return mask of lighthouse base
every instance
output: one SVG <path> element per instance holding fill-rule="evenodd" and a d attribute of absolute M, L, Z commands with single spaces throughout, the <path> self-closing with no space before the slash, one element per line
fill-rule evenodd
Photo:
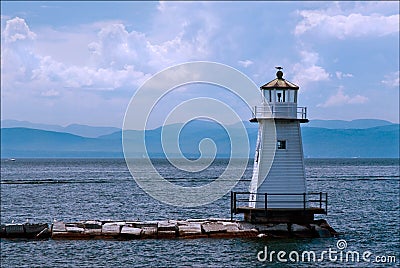
<path fill-rule="evenodd" d="M 261 209 L 246 207 L 238 207 L 236 211 L 237 214 L 244 213 L 244 221 L 252 223 L 289 223 L 306 224 L 314 222 L 314 214 L 325 214 L 325 210 L 320 208 L 293 209 Z"/>

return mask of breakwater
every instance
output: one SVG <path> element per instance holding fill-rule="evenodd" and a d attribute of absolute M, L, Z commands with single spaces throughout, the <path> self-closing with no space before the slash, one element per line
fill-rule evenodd
<path fill-rule="evenodd" d="M 336 236 L 337 232 L 324 220 L 316 220 L 308 224 L 282 223 L 269 223 L 257 224 L 240 221 L 233 221 L 226 219 L 211 219 L 166 220 L 164 221 L 135 221 L 89 220 L 74 222 L 65 222 L 59 221 L 48 224 L 32 224 L 28 223 L 22 224 L 1 224 L 1 238 L 10 239 L 68 239 L 72 240 L 77 239 L 116 239 L 120 240 L 139 239 L 164 239 L 195 238 L 251 238 L 256 237 L 277 238 L 300 237 L 329 237 Z"/>

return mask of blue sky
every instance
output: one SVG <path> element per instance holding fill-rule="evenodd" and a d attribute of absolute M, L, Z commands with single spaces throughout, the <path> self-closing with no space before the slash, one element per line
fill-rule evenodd
<path fill-rule="evenodd" d="M 172 2 L 1 2 L 1 118 L 62 125 L 77 123 L 91 125 L 121 127 L 126 109 L 131 97 L 141 84 L 153 75 L 169 66 L 190 61 L 214 61 L 229 65 L 244 73 L 260 86 L 275 78 L 275 66 L 283 66 L 286 79 L 300 86 L 299 105 L 308 107 L 310 119 L 328 119 L 349 120 L 363 118 L 373 118 L 399 122 L 399 2 Z M 209 96 L 228 102 L 237 110 L 243 120 L 251 116 L 239 101 L 215 87 L 194 85 L 184 90 L 174 92 L 168 97 L 178 103 L 193 96 Z M 166 101 L 165 107 L 160 108 L 161 114 L 172 104 Z"/>

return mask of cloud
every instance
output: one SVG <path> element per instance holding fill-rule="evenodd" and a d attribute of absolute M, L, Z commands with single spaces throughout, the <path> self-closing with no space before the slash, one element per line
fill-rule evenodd
<path fill-rule="evenodd" d="M 137 62 L 139 55 L 145 62 L 148 54 L 147 49 L 148 42 L 143 34 L 133 31 L 130 33 L 126 30 L 124 25 L 119 23 L 111 23 L 113 24 L 105 25 L 98 33 L 98 40 L 89 44 L 88 43 L 88 48 L 97 66 L 104 68 L 109 67 L 116 68 L 120 68 L 129 63 Z"/>
<path fill-rule="evenodd" d="M 96 21 L 84 24 L 64 22 L 57 28 L 58 23 L 30 25 L 22 18 L 9 18 L 2 15 L 1 54 L 1 93 L 4 116 L 29 120 L 36 118 L 50 122 L 58 121 L 66 123 L 89 122 L 102 125 L 110 123 L 114 125 L 122 120 L 126 106 L 133 91 L 154 74 L 169 66 L 193 60 L 210 60 L 216 54 L 215 47 L 221 47 L 216 40 L 221 37 L 219 30 L 219 19 L 212 4 L 204 3 L 181 3 L 169 2 L 160 4 L 161 8 L 148 15 L 149 19 L 145 27 L 135 23 L 137 19 L 131 16 L 125 19 Z M 51 107 L 51 113 L 46 112 Z"/>
<path fill-rule="evenodd" d="M 21 41 L 26 41 L 33 40 L 36 38 L 36 34 L 31 31 L 30 30 L 24 19 L 18 18 L 20 17 L 16 17 L 12 19 L 11 19 L 6 22 L 6 26 L 3 32 L 3 37 L 5 42 L 8 43 L 13 43 Z"/>
<path fill-rule="evenodd" d="M 206 11 L 212 8 L 206 3 L 160 3 L 157 16 L 154 16 L 153 30 L 148 31 L 151 36 L 143 32 L 132 30 L 127 30 L 126 25 L 118 21 L 104 21 L 81 26 L 78 31 L 85 31 L 86 35 L 94 39 L 86 43 L 87 55 L 80 49 L 83 41 L 75 41 L 80 45 L 79 50 L 69 39 L 81 36 L 70 32 L 76 30 L 65 28 L 62 32 L 48 27 L 39 30 L 38 34 L 30 30 L 25 20 L 18 17 L 7 21 L 2 34 L 2 51 L 1 64 L 2 74 L 9 74 L 4 77 L 3 84 L 7 87 L 20 82 L 26 83 L 39 80 L 44 83 L 57 82 L 67 87 L 117 88 L 137 86 L 141 84 L 153 74 L 171 65 L 194 60 L 205 60 L 210 58 L 212 41 L 218 27 L 218 23 L 214 15 Z M 44 44 L 43 39 L 52 44 L 51 52 L 59 54 L 60 47 L 66 49 L 72 47 L 79 51 L 68 50 L 64 51 L 63 56 L 51 55 L 47 49 L 34 49 Z M 65 60 L 66 57 L 73 58 L 74 53 L 80 56 L 86 56 L 86 60 L 73 61 Z M 98 29 L 97 35 L 92 35 L 93 29 Z M 207 7 L 199 11 L 196 6 Z M 49 85 L 47 90 L 54 87 Z M 63 47 L 65 43 L 69 45 Z M 56 44 L 61 44 L 57 48 Z"/>
<path fill-rule="evenodd" d="M 91 122 L 103 125 L 109 122 L 120 122 L 132 93 L 153 74 L 171 65 L 193 60 L 204 60 L 211 59 L 213 42 L 217 33 L 218 23 L 212 12 L 191 9 L 190 6 L 171 3 L 166 3 L 164 11 L 154 16 L 148 29 L 142 30 L 117 20 L 96 22 L 84 25 L 66 26 L 58 29 L 50 26 L 30 27 L 23 18 L 8 19 L 2 16 L 1 77 L 1 93 L 4 115 L 29 120 L 36 117 L 53 122 L 59 120 L 66 123 L 77 122 Z M 49 113 L 43 112 L 50 108 L 55 112 Z M 101 111 L 93 113 L 96 109 Z M 178 15 L 173 10 L 178 11 Z"/>
<path fill-rule="evenodd" d="M 32 48 L 33 43 L 37 35 L 30 30 L 24 19 L 17 17 L 8 20 L 1 36 L 2 41 L 1 52 L 2 89 L 7 86 L 7 81 L 18 82 L 25 82 L 29 81 L 34 69 L 38 68 L 40 62 L 40 58 L 34 52 Z"/>
<path fill-rule="evenodd" d="M 343 89 L 343 87 L 340 87 L 335 95 L 329 97 L 327 101 L 321 104 L 318 104 L 317 107 L 321 107 L 325 108 L 329 107 L 340 106 L 348 104 L 362 104 L 368 102 L 368 98 L 364 96 L 358 95 L 351 97 L 348 95 L 344 94 Z"/>
<path fill-rule="evenodd" d="M 337 78 L 340 80 L 343 78 L 350 78 L 354 76 L 350 73 L 343 73 L 339 71 L 335 71 L 337 72 L 335 73 Z"/>
<path fill-rule="evenodd" d="M 30 87 L 34 81 L 44 86 L 43 90 L 49 90 L 57 83 L 69 88 L 93 89 L 97 90 L 112 89 L 123 87 L 136 87 L 140 85 L 154 73 L 168 66 L 194 59 L 204 59 L 207 55 L 208 36 L 207 31 L 202 28 L 201 24 L 192 33 L 193 27 L 186 23 L 178 34 L 165 41 L 159 42 L 154 41 L 143 33 L 136 31 L 128 31 L 122 23 L 112 21 L 96 24 L 102 28 L 98 31 L 97 39 L 87 44 L 91 63 L 82 65 L 70 64 L 55 60 L 51 55 L 40 54 L 33 50 L 33 45 L 38 35 L 30 30 L 25 20 L 17 17 L 8 21 L 2 35 L 3 41 L 1 62 L 3 83 L 6 89 L 14 87 L 21 83 L 27 83 L 26 87 Z"/>
<path fill-rule="evenodd" d="M 254 62 L 250 60 L 240 61 L 242 60 L 238 61 L 238 65 L 239 64 L 244 67 L 246 68 L 254 63 Z"/>
<path fill-rule="evenodd" d="M 294 82 L 303 86 L 309 84 L 307 83 L 313 82 L 324 81 L 329 80 L 330 75 L 325 69 L 317 64 L 319 60 L 319 53 L 303 50 L 300 53 L 301 58 L 300 62 L 293 65 L 293 69 L 294 75 L 293 82 Z"/>
<path fill-rule="evenodd" d="M 384 80 L 381 81 L 381 83 L 388 87 L 397 87 L 397 89 L 400 85 L 400 71 L 396 71 L 398 72 L 393 72 L 385 76 Z"/>
<path fill-rule="evenodd" d="M 339 39 L 369 36 L 383 36 L 399 32 L 399 24 L 400 16 L 399 14 L 386 16 L 378 14 L 365 15 L 358 13 L 353 13 L 346 15 L 340 14 L 330 15 L 328 10 L 303 10 L 298 13 L 303 19 L 295 26 L 294 34 L 298 36 L 306 33 L 307 32 L 312 32 L 318 34 L 318 35 L 331 36 L 335 37 Z"/>
<path fill-rule="evenodd" d="M 203 60 L 212 58 L 215 44 L 221 33 L 220 23 L 219 18 L 212 3 L 202 2 L 177 2 L 161 1 L 158 6 L 159 13 L 154 19 L 153 24 L 154 32 L 149 40 L 152 59 L 152 64 L 164 67 L 183 62 L 193 60 Z"/>
<path fill-rule="evenodd" d="M 80 88 L 89 88 L 93 89 L 104 90 L 104 88 L 113 89 L 130 86 L 137 86 L 144 82 L 144 80 L 150 77 L 149 75 L 134 69 L 134 66 L 130 65 L 126 65 L 118 69 L 97 67 L 79 66 L 69 66 L 55 61 L 50 57 L 43 57 L 40 64 L 40 68 L 33 71 L 32 80 L 37 80 L 62 83 L 65 87 Z"/>
<path fill-rule="evenodd" d="M 391 25 L 399 4 L 394 4 L 371 2 L 325 3 L 305 4 L 300 2 L 293 5 L 277 5 L 266 2 L 256 2 L 248 4 L 235 3 L 231 5 L 221 2 L 154 2 L 148 6 L 138 2 L 131 5 L 129 9 L 118 5 L 118 17 L 112 16 L 97 4 L 93 18 L 81 18 L 81 13 L 73 14 L 69 21 L 52 21 L 54 16 L 48 21 L 24 21 L 22 14 L 18 18 L 2 16 L 1 84 L 3 102 L 7 103 L 5 114 L 21 109 L 22 105 L 35 106 L 34 98 L 40 103 L 54 102 L 59 108 L 62 102 L 66 111 L 74 107 L 78 98 L 90 99 L 90 104 L 107 105 L 114 105 L 112 101 L 121 97 L 119 104 L 126 105 L 135 89 L 153 74 L 171 65 L 193 60 L 211 60 L 238 67 L 260 85 L 274 78 L 274 66 L 280 65 L 284 67 L 285 76 L 306 91 L 314 87 L 331 88 L 330 81 L 353 82 L 366 89 L 365 83 L 391 87 L 398 87 L 398 73 L 389 74 L 397 69 L 390 69 L 398 55 L 394 39 L 398 34 L 398 20 L 395 29 Z M 380 66 L 388 76 L 371 76 L 366 79 L 353 71 L 362 69 L 364 75 L 371 66 Z M 303 99 L 309 107 L 322 103 L 338 91 L 328 92 L 324 89 L 322 99 L 311 98 L 306 92 Z M 343 103 L 351 104 L 364 101 L 362 96 L 356 97 L 357 93 L 349 89 L 342 91 Z M 386 97 L 384 104 L 377 105 L 374 112 L 379 113 L 394 98 Z M 38 17 L 47 17 L 53 10 L 39 9 Z M 287 22 L 276 27 L 276 17 L 287 17 Z M 79 121 L 86 116 L 73 118 L 65 114 L 65 120 Z M 303 10 L 297 13 L 295 9 L 308 9 L 312 5 L 320 10 Z M 360 37 L 373 37 L 368 40 L 353 40 Z M 370 63 L 367 67 L 360 59 L 368 59 Z M 319 39 L 317 35 L 331 38 L 327 41 Z M 261 11 L 260 16 L 254 17 L 254 10 Z M 94 7 L 82 6 L 84 12 Z M 345 44 L 338 37 L 350 39 Z M 100 109 L 104 113 L 114 106 Z M 378 43 L 376 36 L 385 35 Z M 26 101 L 23 105 L 19 99 L 26 97 Z M 353 74 L 358 77 L 349 80 Z M 20 113 L 20 120 L 26 115 Z M 188 94 L 182 89 L 182 95 Z"/>

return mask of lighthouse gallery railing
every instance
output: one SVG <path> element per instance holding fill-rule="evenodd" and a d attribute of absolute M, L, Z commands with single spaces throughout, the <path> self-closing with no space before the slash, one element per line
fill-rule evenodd
<path fill-rule="evenodd" d="M 307 119 L 307 107 L 299 107 L 298 108 L 296 104 L 288 103 L 281 103 L 277 104 L 270 104 L 268 107 L 267 105 L 257 106 L 254 107 L 254 112 L 253 117 L 256 118 L 280 118 Z"/>
<path fill-rule="evenodd" d="M 302 203 L 302 209 L 305 210 L 313 206 L 320 209 L 324 209 L 324 214 L 327 215 L 328 198 L 327 193 L 320 192 L 300 193 L 265 193 L 238 192 L 231 191 L 231 221 L 233 218 L 233 214 L 237 214 L 239 206 L 238 203 L 249 203 L 249 199 L 250 195 L 264 196 L 264 200 L 257 201 L 250 201 L 253 203 L 261 203 L 265 206 L 257 209 L 264 210 L 266 215 L 268 211 L 268 203 L 270 204 L 274 202 L 273 200 L 268 200 L 268 196 L 281 196 L 285 197 L 294 196 L 301 196 L 303 197 L 301 201 L 286 201 L 289 203 L 297 202 L 298 203 Z M 281 200 L 277 201 L 278 202 L 282 202 Z M 247 197 L 243 197 L 244 194 Z"/>

